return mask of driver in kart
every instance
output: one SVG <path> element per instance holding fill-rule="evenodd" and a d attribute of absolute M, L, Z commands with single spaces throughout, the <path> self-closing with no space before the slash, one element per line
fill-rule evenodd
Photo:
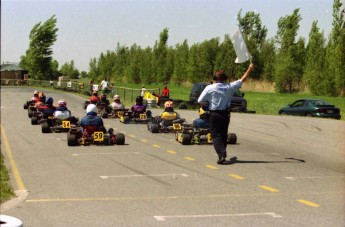
<path fill-rule="evenodd" d="M 71 113 L 68 109 L 67 106 L 67 102 L 65 100 L 61 99 L 58 102 L 58 106 L 55 112 L 54 113 L 55 118 L 62 120 L 69 119 L 71 117 Z"/>
<path fill-rule="evenodd" d="M 113 99 L 113 103 L 110 104 L 112 105 L 110 105 L 113 110 L 122 109 L 126 108 L 125 107 L 124 104 L 121 103 L 120 96 L 118 95 L 114 95 Z"/>
<path fill-rule="evenodd" d="M 37 90 L 35 90 L 33 94 L 33 96 L 31 100 L 35 103 L 37 103 L 39 100 L 39 94 Z"/>
<path fill-rule="evenodd" d="M 101 104 L 105 104 L 105 106 L 109 106 L 109 104 L 110 104 L 108 99 L 107 98 L 105 94 L 102 94 L 100 98 L 100 102 Z"/>
<path fill-rule="evenodd" d="M 41 108 L 42 113 L 46 115 L 53 115 L 56 109 L 56 107 L 52 105 L 54 101 L 52 97 L 47 97 L 45 101 L 45 103 Z"/>
<path fill-rule="evenodd" d="M 89 104 L 86 109 L 86 116 L 83 117 L 80 122 L 80 126 L 84 129 L 82 130 L 89 128 L 93 128 L 97 130 L 104 131 L 102 132 L 106 133 L 106 130 L 104 126 L 103 121 L 101 117 L 97 115 L 98 109 L 96 105 L 94 104 Z"/>
<path fill-rule="evenodd" d="M 131 107 L 132 113 L 134 113 L 135 116 L 146 112 L 146 107 L 143 103 L 143 98 L 142 96 L 138 96 L 136 99 L 136 104 Z"/>
<path fill-rule="evenodd" d="M 200 109 L 199 110 L 199 118 L 194 120 L 193 122 L 193 126 L 194 130 L 195 131 L 200 128 L 206 129 L 209 128 L 209 122 L 210 112 L 208 104 L 204 105 L 201 105 Z"/>
<path fill-rule="evenodd" d="M 179 114 L 175 111 L 174 112 L 173 103 L 172 101 L 166 101 L 164 105 L 165 109 L 160 115 L 161 123 L 164 126 L 170 126 L 174 120 L 181 119 Z"/>
<path fill-rule="evenodd" d="M 90 100 L 90 103 L 95 104 L 97 104 L 100 100 L 100 96 L 99 98 L 98 93 L 95 89 L 95 91 L 93 91 L 92 95 L 89 100 Z"/>

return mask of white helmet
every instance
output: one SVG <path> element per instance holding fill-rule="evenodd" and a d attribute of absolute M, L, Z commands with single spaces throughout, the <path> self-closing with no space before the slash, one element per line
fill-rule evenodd
<path fill-rule="evenodd" d="M 96 112 L 97 114 L 98 109 L 96 105 L 92 104 L 89 104 L 86 109 L 86 113 L 88 114 L 90 112 Z"/>
<path fill-rule="evenodd" d="M 67 106 L 67 102 L 65 100 L 61 99 L 58 101 L 58 106 Z"/>
<path fill-rule="evenodd" d="M 118 95 L 114 95 L 113 100 L 119 100 L 120 98 L 120 96 Z"/>

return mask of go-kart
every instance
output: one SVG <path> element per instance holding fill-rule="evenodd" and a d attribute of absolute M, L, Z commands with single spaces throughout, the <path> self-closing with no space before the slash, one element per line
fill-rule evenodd
<path fill-rule="evenodd" d="M 45 119 L 42 119 L 41 121 L 41 125 L 42 133 L 59 132 L 68 132 L 71 127 L 72 126 L 76 126 L 78 122 L 78 118 L 73 117 L 73 116 L 67 119 L 61 120 L 62 119 L 58 119 L 54 116 L 49 116 Z"/>
<path fill-rule="evenodd" d="M 35 106 L 35 101 L 31 100 L 27 101 L 25 104 L 24 102 L 23 109 L 29 109 L 30 106 L 34 106 L 33 107 Z"/>
<path fill-rule="evenodd" d="M 91 102 L 87 100 L 83 103 L 83 109 L 86 109 L 89 104 L 91 104 Z"/>
<path fill-rule="evenodd" d="M 114 118 L 120 118 L 122 116 L 127 115 L 129 114 L 125 114 L 130 110 L 127 108 L 123 108 L 125 109 L 113 109 L 110 115 L 109 116 L 109 117 Z"/>
<path fill-rule="evenodd" d="M 149 110 L 143 113 L 134 112 L 131 110 L 127 110 L 129 111 L 123 111 L 125 112 L 121 113 L 119 118 L 121 122 L 125 124 L 132 123 L 145 123 L 145 124 L 149 122 L 152 118 L 152 112 Z"/>
<path fill-rule="evenodd" d="M 193 125 L 187 124 L 189 125 L 183 125 L 181 130 L 175 133 L 175 139 L 183 145 L 198 144 L 213 144 L 212 138 L 211 136 L 210 129 L 208 128 L 201 128 L 194 130 Z M 227 139 L 227 143 L 230 144 L 236 144 L 237 140 L 237 135 L 234 133 L 228 133 Z"/>
<path fill-rule="evenodd" d="M 53 115 L 53 113 L 46 114 L 41 111 L 41 110 L 37 108 L 33 108 L 35 109 L 31 110 L 29 117 L 31 118 L 31 123 L 32 125 L 36 125 L 41 124 L 42 119 L 44 119 L 48 118 L 48 117 Z"/>
<path fill-rule="evenodd" d="M 96 105 L 98 109 L 98 114 L 103 118 L 108 118 L 109 114 L 111 113 L 111 109 L 109 107 L 107 103 L 102 102 L 98 102 Z"/>
<path fill-rule="evenodd" d="M 81 128 L 82 127 L 75 126 L 71 126 L 67 134 L 67 142 L 68 146 L 89 145 L 93 144 L 110 145 L 116 144 L 119 145 L 123 145 L 125 142 L 125 134 L 121 133 L 114 134 L 113 129 L 111 128 L 106 132 L 103 130 L 99 129 L 99 127 L 95 126 L 89 126 Z"/>
<path fill-rule="evenodd" d="M 187 124 L 185 120 L 186 119 L 167 120 L 160 119 L 162 118 L 158 116 L 152 119 L 152 121 L 148 122 L 147 127 L 148 130 L 153 133 L 162 133 L 177 132 L 183 129 L 183 125 Z"/>
<path fill-rule="evenodd" d="M 33 101 L 26 101 L 28 102 L 24 104 L 24 109 L 27 109 L 28 111 L 28 116 L 30 119 L 33 115 L 34 117 L 34 112 L 37 112 L 38 111 L 36 107 L 35 106 L 36 103 Z"/>

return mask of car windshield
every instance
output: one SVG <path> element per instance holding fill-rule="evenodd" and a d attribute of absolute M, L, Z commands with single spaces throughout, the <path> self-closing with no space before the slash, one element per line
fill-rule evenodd
<path fill-rule="evenodd" d="M 310 100 L 311 103 L 315 106 L 326 106 L 331 105 L 331 104 L 325 101 L 321 100 Z"/>

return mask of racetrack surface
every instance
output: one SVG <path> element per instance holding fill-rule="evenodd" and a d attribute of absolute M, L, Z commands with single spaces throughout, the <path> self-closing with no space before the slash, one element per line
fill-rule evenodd
<path fill-rule="evenodd" d="M 16 190 L 26 191 L 27 195 L 23 201 L 12 205 L 2 204 L 1 213 L 19 218 L 27 226 L 217 226 L 345 226 L 345 121 L 314 118 L 233 113 L 229 130 L 237 134 L 237 144 L 228 146 L 228 155 L 236 154 L 239 161 L 230 165 L 216 165 L 217 157 L 212 145 L 191 145 L 185 146 L 175 141 L 174 134 L 151 134 L 145 124 L 121 124 L 118 119 L 103 119 L 107 128 L 112 127 L 118 132 L 123 132 L 126 137 L 126 145 L 68 147 L 66 133 L 42 134 L 40 125 L 31 125 L 23 104 L 32 97 L 33 88 L 1 87 L 1 150 L 11 173 L 12 184 Z M 85 99 L 74 94 L 47 90 L 45 95 L 54 97 L 55 104 L 60 97 L 66 99 L 72 114 L 80 118 L 86 114 L 82 106 Z M 197 111 L 177 110 L 189 122 L 198 116 Z M 153 116 L 158 115 L 163 109 L 153 109 Z"/>

